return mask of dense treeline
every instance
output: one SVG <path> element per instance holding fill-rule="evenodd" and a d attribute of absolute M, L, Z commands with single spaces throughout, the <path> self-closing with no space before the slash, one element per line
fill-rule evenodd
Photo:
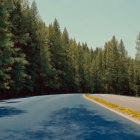
<path fill-rule="evenodd" d="M 46 26 L 39 15 L 37 7 L 34 1 L 30 7 L 27 0 L 0 0 L 0 97 L 2 98 L 24 96 L 29 95 L 33 95 L 55 93 L 85 92 L 110 93 L 122 94 L 127 95 L 140 96 L 140 33 L 138 36 L 136 44 L 137 45 L 136 49 L 137 49 L 136 59 L 131 59 L 128 55 L 122 40 L 118 42 L 114 35 L 110 41 L 106 42 L 104 48 L 95 48 L 97 50 L 89 49 L 86 43 L 77 43 L 74 39 L 70 39 L 66 27 L 62 33 L 59 26 L 59 24 L 55 18 L 53 24 Z"/>

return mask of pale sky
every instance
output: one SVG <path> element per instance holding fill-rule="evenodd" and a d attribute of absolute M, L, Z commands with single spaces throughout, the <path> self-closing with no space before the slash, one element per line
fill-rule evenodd
<path fill-rule="evenodd" d="M 46 25 L 48 25 L 53 22 L 56 17 L 57 19 L 60 24 L 62 31 L 65 26 L 68 30 L 70 38 L 74 38 L 78 41 L 83 42 L 87 42 L 88 46 L 93 48 L 94 49 L 97 47 L 104 47 L 105 42 L 111 40 L 112 36 L 115 35 L 118 40 L 123 39 L 123 41 L 128 52 L 128 54 L 134 58 L 135 57 L 136 49 L 135 51 L 136 43 L 136 38 L 138 34 L 140 31 L 140 0 L 36 0 L 37 5 L 41 16 L 44 21 L 45 21 Z M 30 2 L 33 0 L 29 0 Z"/>

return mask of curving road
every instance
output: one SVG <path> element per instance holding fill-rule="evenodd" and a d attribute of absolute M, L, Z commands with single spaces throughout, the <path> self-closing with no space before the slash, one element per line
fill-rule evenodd
<path fill-rule="evenodd" d="M 82 95 L 53 95 L 49 96 L 43 96 L 24 98 L 17 99 L 7 100 L 0 102 L 0 140 L 140 140 L 140 126 L 133 123 L 125 119 L 94 103 L 84 99 Z"/>

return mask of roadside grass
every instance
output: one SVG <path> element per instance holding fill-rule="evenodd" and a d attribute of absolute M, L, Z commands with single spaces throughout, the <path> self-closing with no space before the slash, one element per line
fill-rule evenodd
<path fill-rule="evenodd" d="M 102 99 L 92 96 L 88 94 L 85 94 L 86 97 L 90 99 L 94 100 L 107 106 L 117 110 L 123 113 L 131 116 L 140 120 L 140 112 L 133 111 L 133 110 L 128 108 L 122 107 L 116 104 L 111 103 Z"/>

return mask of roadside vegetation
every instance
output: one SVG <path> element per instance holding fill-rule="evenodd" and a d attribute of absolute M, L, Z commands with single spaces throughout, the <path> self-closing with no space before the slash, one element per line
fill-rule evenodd
<path fill-rule="evenodd" d="M 123 40 L 118 41 L 114 35 L 111 40 L 105 43 L 104 48 L 99 48 L 93 49 L 88 47 L 87 43 L 82 43 L 78 42 L 74 39 L 69 38 L 68 32 L 66 28 L 61 32 L 58 21 L 55 19 L 53 23 L 49 25 L 46 25 L 39 14 L 35 1 L 34 0 L 30 7 L 28 0 L 0 0 L 0 98 L 6 98 L 24 96 L 29 96 L 54 93 L 84 93 L 88 92 L 90 93 L 94 92 L 99 93 L 111 93 L 135 96 L 140 96 L 140 34 L 138 35 L 136 45 L 137 53 L 135 59 L 132 58 L 128 55 L 124 45 Z"/>
<path fill-rule="evenodd" d="M 106 106 L 114 109 L 120 112 L 131 116 L 140 120 L 140 112 L 137 112 L 131 109 L 119 106 L 119 105 L 112 103 L 109 102 L 99 98 L 92 96 L 88 94 L 85 94 L 85 97 L 90 98 L 88 99 L 94 100 Z"/>

